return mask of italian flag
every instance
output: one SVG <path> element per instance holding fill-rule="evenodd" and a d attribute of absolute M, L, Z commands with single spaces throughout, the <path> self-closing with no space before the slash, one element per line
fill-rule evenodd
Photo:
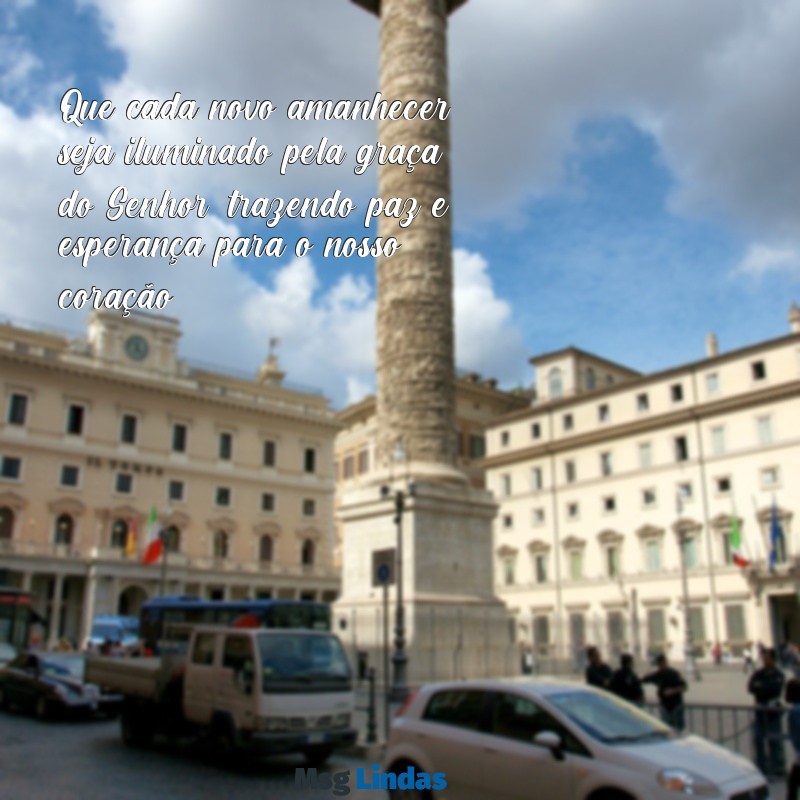
<path fill-rule="evenodd" d="M 732 559 L 735 564 L 740 567 L 745 567 L 749 566 L 750 562 L 744 555 L 742 549 L 742 543 L 738 517 L 732 514 L 730 526 L 730 544 Z"/>
<path fill-rule="evenodd" d="M 155 506 L 153 505 L 150 510 L 147 522 L 147 532 L 148 530 L 147 545 L 142 560 L 142 564 L 149 565 L 158 562 L 162 555 L 163 549 L 163 542 L 161 536 L 161 531 L 157 513 Z"/>

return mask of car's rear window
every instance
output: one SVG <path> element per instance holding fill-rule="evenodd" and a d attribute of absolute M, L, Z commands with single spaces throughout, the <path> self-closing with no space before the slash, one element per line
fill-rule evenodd
<path fill-rule="evenodd" d="M 437 693 L 430 699 L 423 714 L 423 719 L 470 729 L 480 730 L 483 726 L 486 695 L 484 691 L 459 690 L 444 690 Z"/>

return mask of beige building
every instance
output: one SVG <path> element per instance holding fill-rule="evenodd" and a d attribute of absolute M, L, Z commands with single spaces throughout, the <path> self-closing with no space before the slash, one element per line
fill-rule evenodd
<path fill-rule="evenodd" d="M 577 660 L 584 644 L 599 644 L 608 658 L 625 649 L 641 655 L 663 649 L 673 658 L 684 659 L 687 624 L 696 656 L 709 658 L 716 643 L 734 655 L 748 642 L 800 641 L 800 614 L 798 606 L 800 483 L 800 310 L 794 305 L 790 311 L 791 335 L 727 353 L 719 353 L 714 336 L 707 338 L 707 358 L 647 376 L 573 347 L 530 359 L 536 371 L 537 400 L 530 408 L 506 416 L 487 431 L 487 482 L 501 506 L 495 523 L 495 574 L 497 591 L 517 616 L 517 634 L 521 644 L 532 644 L 541 659 Z M 737 523 L 749 567 L 738 567 L 733 560 Z M 773 510 L 783 536 L 773 536 Z M 774 548 L 777 562 L 771 570 L 768 557 Z"/>
<path fill-rule="evenodd" d="M 9 324 L 0 324 L 0 582 L 33 590 L 37 609 L 49 618 L 48 640 L 65 636 L 80 642 L 96 614 L 135 613 L 144 600 L 160 593 L 197 595 L 210 598 L 277 597 L 334 600 L 340 580 L 332 564 L 334 476 L 333 441 L 339 426 L 324 396 L 288 387 L 272 351 L 255 378 L 237 377 L 221 369 L 192 366 L 178 356 L 179 324 L 174 318 L 136 313 L 127 319 L 107 312 L 92 313 L 86 339 L 75 339 Z M 140 564 L 150 509 L 155 509 L 165 534 L 167 557 L 163 586 L 161 567 Z"/>
<path fill-rule="evenodd" d="M 531 398 L 526 394 L 509 392 L 498 389 L 495 379 L 483 379 L 476 373 L 466 373 L 456 380 L 456 415 L 458 450 L 458 468 L 466 474 L 472 487 L 485 489 L 485 475 L 481 460 L 485 455 L 485 431 L 488 424 L 502 415 L 529 407 Z M 339 412 L 337 417 L 342 427 L 335 440 L 335 467 L 337 483 L 337 506 L 341 493 L 362 484 L 369 485 L 381 465 L 376 464 L 376 408 L 375 397 L 371 395 Z M 339 525 L 337 525 L 337 554 L 340 543 Z"/>

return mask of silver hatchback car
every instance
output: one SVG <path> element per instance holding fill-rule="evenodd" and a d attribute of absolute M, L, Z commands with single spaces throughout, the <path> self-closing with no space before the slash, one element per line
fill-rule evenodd
<path fill-rule="evenodd" d="M 609 694 L 584 685 L 554 680 L 510 679 L 431 684 L 422 688 L 403 708 L 393 724 L 383 770 L 388 773 L 428 776 L 414 785 L 408 780 L 391 796 L 465 800 L 531 800 L 678 800 L 682 797 L 703 797 L 730 800 L 767 800 L 770 794 L 764 778 L 751 762 L 700 737 L 677 734 L 654 717 Z"/>

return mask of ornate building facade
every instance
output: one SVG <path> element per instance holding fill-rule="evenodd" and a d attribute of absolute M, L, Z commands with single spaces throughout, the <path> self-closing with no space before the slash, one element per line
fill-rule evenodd
<path fill-rule="evenodd" d="M 339 426 L 324 396 L 288 386 L 272 351 L 255 378 L 235 376 L 223 369 L 193 366 L 178 357 L 179 323 L 164 316 L 136 314 L 127 318 L 96 311 L 89 318 L 87 338 L 74 339 L 8 323 L 0 327 L 0 582 L 32 590 L 37 610 L 48 618 L 48 641 L 63 637 L 82 642 L 95 614 L 136 613 L 143 600 L 160 593 L 197 595 L 210 598 L 278 597 L 332 600 L 338 595 L 339 577 L 332 564 L 334 474 L 333 441 Z M 156 514 L 166 548 L 166 568 L 142 565 L 141 558 L 151 514 Z"/>
<path fill-rule="evenodd" d="M 659 650 L 681 660 L 690 647 L 696 657 L 710 657 L 716 645 L 735 656 L 748 642 L 800 641 L 799 595 L 800 551 L 797 529 L 800 498 L 800 312 L 794 305 L 790 312 L 790 335 L 721 354 L 712 335 L 707 340 L 706 359 L 646 375 L 572 347 L 530 359 L 536 371 L 537 400 L 530 408 L 506 416 L 487 431 L 487 481 L 500 506 L 495 523 L 495 580 L 498 593 L 516 614 L 518 641 L 534 648 L 540 659 L 578 660 L 585 644 L 598 644 L 608 656 L 627 650 L 642 656 Z M 737 566 L 737 551 L 750 563 Z"/>

